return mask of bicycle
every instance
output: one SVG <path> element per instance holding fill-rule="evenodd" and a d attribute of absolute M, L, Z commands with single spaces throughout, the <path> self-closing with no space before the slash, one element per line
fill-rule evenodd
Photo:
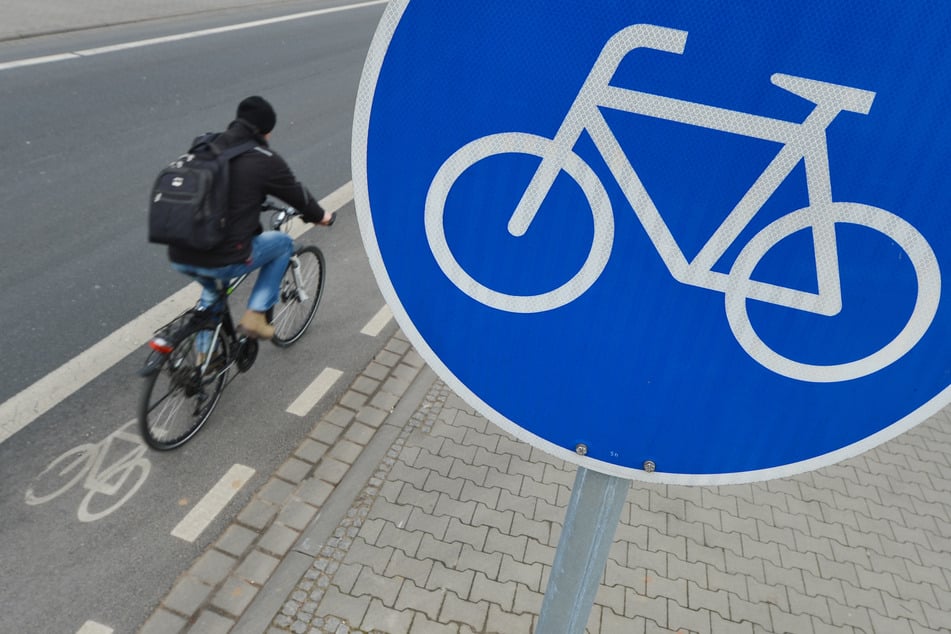
<path fill-rule="evenodd" d="M 109 515 L 132 497 L 144 483 L 150 471 L 151 463 L 145 456 L 146 449 L 138 435 L 129 432 L 129 428 L 135 424 L 135 420 L 131 420 L 98 443 L 84 443 L 67 451 L 55 459 L 32 481 L 25 494 L 25 502 L 30 505 L 40 505 L 58 497 L 81 481 L 86 492 L 77 511 L 77 518 L 83 522 L 92 522 Z M 93 502 L 97 495 L 119 498 L 100 510 L 92 511 Z M 117 453 L 111 450 L 118 442 L 133 446 L 123 453 L 110 457 L 111 464 L 105 465 L 107 455 Z M 129 487 L 125 488 L 135 470 L 139 474 L 132 479 Z"/>
<path fill-rule="evenodd" d="M 178 448 L 191 439 L 205 424 L 218 402 L 225 387 L 240 374 L 248 371 L 256 360 L 259 340 L 242 335 L 236 327 L 228 305 L 228 298 L 247 278 L 249 273 L 228 281 L 212 280 L 219 293 L 211 306 L 196 305 L 159 329 L 148 343 L 151 352 L 140 374 L 146 378 L 140 401 L 138 418 L 142 435 L 149 447 L 162 451 Z M 282 278 L 278 303 L 267 312 L 268 321 L 276 328 L 272 343 L 285 349 L 300 339 L 313 320 L 322 296 L 325 274 L 325 258 L 319 247 L 309 245 L 296 248 Z M 287 230 L 289 221 L 301 213 L 296 209 L 265 202 L 261 211 L 272 211 L 271 227 L 275 230 Z"/>
<path fill-rule="evenodd" d="M 912 225 L 889 211 L 860 203 L 833 201 L 825 130 L 842 110 L 867 115 L 876 93 L 860 89 L 777 73 L 771 77 L 772 83 L 817 105 L 800 124 L 614 86 L 609 84 L 624 57 L 638 47 L 682 55 L 687 35 L 686 31 L 639 23 L 621 30 L 606 43 L 553 139 L 524 132 L 493 133 L 467 143 L 444 161 L 432 181 L 425 202 L 425 228 L 429 246 L 441 270 L 455 286 L 477 302 L 507 312 L 530 313 L 552 310 L 577 299 L 599 278 L 611 255 L 614 231 L 612 203 L 599 176 L 573 149 L 586 130 L 672 277 L 681 283 L 724 293 L 728 323 L 739 345 L 758 363 L 782 376 L 812 382 L 844 381 L 868 375 L 898 360 L 918 343 L 935 317 L 940 296 L 940 270 L 932 247 Z M 444 224 L 445 204 L 454 183 L 468 168 L 485 159 L 500 154 L 528 154 L 542 159 L 508 222 L 509 233 L 515 237 L 525 235 L 558 175 L 563 171 L 579 185 L 595 218 L 591 249 L 578 272 L 565 283 L 549 291 L 530 295 L 505 294 L 482 284 L 462 268 L 448 244 Z M 608 125 L 600 107 L 622 111 L 779 143 L 783 146 L 692 261 L 687 259 Z M 918 296 L 910 316 L 900 332 L 882 348 L 860 359 L 827 365 L 803 363 L 777 353 L 757 335 L 749 317 L 746 300 L 750 299 L 830 317 L 843 309 L 835 224 L 851 223 L 878 231 L 897 243 L 909 257 L 917 277 Z M 785 238 L 808 227 L 813 233 L 818 289 L 817 294 L 751 279 L 752 273 L 767 252 Z M 742 248 L 728 274 L 713 270 L 716 264 L 800 161 L 805 162 L 809 205 L 769 223 Z"/>

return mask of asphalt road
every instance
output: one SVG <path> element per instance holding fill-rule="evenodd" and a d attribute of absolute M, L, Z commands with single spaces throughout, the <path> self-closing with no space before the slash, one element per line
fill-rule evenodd
<path fill-rule="evenodd" d="M 0 71 L 0 124 L 5 144 L 0 156 L 4 228 L 0 235 L 0 341 L 4 350 L 0 373 L 0 405 L 185 286 L 188 281 L 168 269 L 163 249 L 146 243 L 145 204 L 151 182 L 160 166 L 184 150 L 193 135 L 225 126 L 242 96 L 264 94 L 279 111 L 272 142 L 319 199 L 348 183 L 351 114 L 365 54 L 383 6 L 379 5 L 193 39 Z M 113 438 L 105 461 L 137 448 L 136 443 L 111 434 L 133 419 L 141 381 L 135 373 L 145 355 L 144 348 L 120 361 L 8 439 L 0 441 L 0 606 L 0 632 L 76 632 L 87 619 L 106 624 L 117 632 L 135 631 L 182 571 L 278 465 L 376 351 L 393 326 L 374 337 L 358 332 L 383 306 L 364 255 L 351 202 L 332 229 L 314 228 L 301 239 L 321 246 L 328 258 L 328 285 L 315 324 L 301 342 L 287 352 L 265 345 L 253 370 L 232 383 L 206 429 L 183 449 L 167 454 L 148 452 L 118 492 L 106 492 L 109 482 L 82 482 L 47 503 L 27 505 L 26 492 L 57 457 L 80 445 Z M 288 11 L 274 7 L 204 15 L 200 20 L 172 20 L 0 44 L 0 61 L 52 54 L 242 22 Z M 213 524 L 192 544 L 169 533 L 195 503 L 237 462 L 256 473 Z M 343 377 L 306 418 L 284 410 L 326 366 L 343 371 Z M 106 510 L 134 485 L 140 486 L 122 506 L 94 521 L 82 521 L 84 511 Z M 331 2 L 310 2 L 309 9 L 333 6 Z"/>

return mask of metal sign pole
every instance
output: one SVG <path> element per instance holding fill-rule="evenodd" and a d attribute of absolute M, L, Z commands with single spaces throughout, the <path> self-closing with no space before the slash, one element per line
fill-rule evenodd
<path fill-rule="evenodd" d="M 536 634 L 583 634 L 606 563 L 630 484 L 630 480 L 604 474 L 579 467 L 577 473 L 539 618 Z"/>

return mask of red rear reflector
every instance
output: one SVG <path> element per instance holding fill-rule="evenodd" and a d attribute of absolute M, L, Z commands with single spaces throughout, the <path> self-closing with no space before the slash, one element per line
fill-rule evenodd
<path fill-rule="evenodd" d="M 149 347 L 158 352 L 164 354 L 168 354 L 173 351 L 173 346 L 169 342 L 162 338 L 154 338 L 148 342 Z"/>

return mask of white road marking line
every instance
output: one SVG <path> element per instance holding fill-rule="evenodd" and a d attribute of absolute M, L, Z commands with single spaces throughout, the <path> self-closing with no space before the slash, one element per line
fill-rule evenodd
<path fill-rule="evenodd" d="M 327 210 L 334 211 L 338 210 L 353 200 L 353 182 L 349 181 L 330 194 L 320 201 L 320 205 Z"/>
<path fill-rule="evenodd" d="M 0 444 L 74 393 L 135 350 L 143 347 L 156 329 L 193 305 L 200 291 L 198 283 L 191 283 L 142 315 L 117 330 L 44 377 L 0 405 Z M 133 381 L 135 377 L 129 377 L 129 382 Z"/>
<path fill-rule="evenodd" d="M 125 325 L 0 405 L 0 444 L 44 414 L 134 351 L 143 348 L 156 329 L 194 305 L 200 292 L 198 283 L 192 283 Z M 323 208 L 335 212 L 352 200 L 352 183 L 347 183 L 318 202 Z M 296 219 L 290 233 L 295 239 L 313 226 Z M 130 375 L 129 382 L 134 381 L 135 377 Z"/>
<path fill-rule="evenodd" d="M 114 630 L 111 628 L 93 621 L 86 621 L 82 627 L 78 630 L 77 634 L 113 634 Z"/>
<path fill-rule="evenodd" d="M 367 335 L 373 337 L 377 336 L 390 321 L 393 317 L 392 312 L 388 305 L 385 304 L 378 312 L 366 325 L 361 331 L 361 334 Z"/>
<path fill-rule="evenodd" d="M 343 374 L 341 371 L 331 368 L 325 368 L 318 376 L 287 409 L 286 411 L 300 417 L 306 416 L 317 403 L 333 386 L 336 382 Z"/>
<path fill-rule="evenodd" d="M 191 543 L 204 531 L 244 485 L 248 482 L 255 472 L 252 468 L 235 463 L 229 470 L 215 485 L 191 510 L 172 531 L 171 535 Z"/>
<path fill-rule="evenodd" d="M 66 53 L 64 54 L 57 54 L 39 57 L 16 60 L 10 62 L 0 63 L 0 70 L 4 70 L 21 67 L 55 62 L 79 58 L 80 56 L 73 53 Z"/>
<path fill-rule="evenodd" d="M 114 52 L 158 44 L 173 42 L 262 26 L 356 9 L 384 3 L 388 0 L 372 0 L 370 1 L 337 7 L 327 8 L 221 27 L 206 29 L 174 35 L 159 37 L 102 47 L 86 49 L 68 53 L 16 60 L 0 64 L 0 71 L 20 67 L 61 61 L 65 60 Z"/>

